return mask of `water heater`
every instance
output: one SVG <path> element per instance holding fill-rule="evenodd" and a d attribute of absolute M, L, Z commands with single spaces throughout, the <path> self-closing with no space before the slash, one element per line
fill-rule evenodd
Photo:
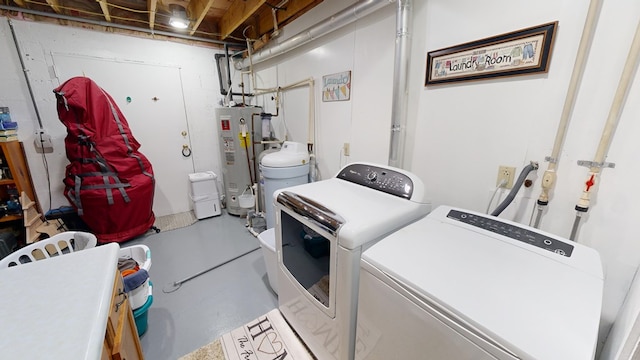
<path fill-rule="evenodd" d="M 261 107 L 225 107 L 216 109 L 216 116 L 220 138 L 220 149 L 223 179 L 227 211 L 231 214 L 242 216 L 246 215 L 247 209 L 240 206 L 239 198 L 252 184 L 257 182 L 258 163 L 257 159 L 263 148 L 261 144 L 253 144 L 262 140 Z"/>

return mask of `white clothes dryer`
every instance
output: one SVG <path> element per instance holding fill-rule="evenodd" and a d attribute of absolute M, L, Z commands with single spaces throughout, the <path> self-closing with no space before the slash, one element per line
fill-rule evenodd
<path fill-rule="evenodd" d="M 363 253 L 361 262 L 356 359 L 375 359 L 486 360 L 490 359 L 589 360 L 595 356 L 603 293 L 603 274 L 599 254 L 593 249 L 517 223 L 470 211 L 441 206 L 424 218 L 388 236 Z"/>
<path fill-rule="evenodd" d="M 424 217 L 432 208 L 425 199 L 424 184 L 415 175 L 400 169 L 364 163 L 355 163 L 346 166 L 334 178 L 282 189 L 274 194 L 276 210 L 276 247 L 278 259 L 278 277 L 279 309 L 289 324 L 318 359 L 353 359 L 355 346 L 356 312 L 361 253 L 374 243 L 404 226 Z"/>

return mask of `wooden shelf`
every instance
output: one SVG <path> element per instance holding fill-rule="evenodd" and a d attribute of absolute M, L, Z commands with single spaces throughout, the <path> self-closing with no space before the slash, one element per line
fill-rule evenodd
<path fill-rule="evenodd" d="M 22 215 L 6 215 L 2 217 L 0 217 L 0 223 L 7 222 L 11 221 L 22 220 Z"/>
<path fill-rule="evenodd" d="M 28 218 L 25 218 L 23 211 L 18 214 L 12 214 L 0 217 L 0 228 L 17 228 L 18 221 L 22 222 L 21 226 L 22 230 L 20 236 L 21 242 L 29 243 L 29 239 L 27 239 L 27 233 L 24 222 L 31 223 L 31 227 L 36 227 L 40 225 L 32 219 L 35 217 L 30 213 L 32 212 L 39 216 L 40 210 L 35 196 L 28 165 L 24 152 L 23 144 L 18 141 L 13 141 L 9 142 L 0 142 L 0 157 L 3 161 L 2 168 L 8 168 L 11 178 L 4 178 L 0 179 L 0 203 L 5 203 L 17 195 L 19 198 L 24 192 L 29 200 L 27 205 L 33 209 L 29 214 Z M 25 202 L 20 202 L 20 206 L 24 208 Z"/>

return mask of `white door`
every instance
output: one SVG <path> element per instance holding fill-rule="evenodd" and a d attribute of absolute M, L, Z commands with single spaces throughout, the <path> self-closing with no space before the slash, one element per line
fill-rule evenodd
<path fill-rule="evenodd" d="M 81 76 L 89 77 L 112 97 L 126 118 L 133 134 L 141 145 L 140 151 L 148 158 L 153 167 L 156 183 L 153 209 L 156 216 L 160 216 L 190 211 L 188 174 L 195 172 L 191 156 L 187 157 L 183 156 L 183 146 L 190 147 L 187 122 L 183 97 L 180 69 L 176 67 L 121 61 L 110 59 L 64 54 L 53 54 L 56 73 L 61 84 L 72 77 Z"/>

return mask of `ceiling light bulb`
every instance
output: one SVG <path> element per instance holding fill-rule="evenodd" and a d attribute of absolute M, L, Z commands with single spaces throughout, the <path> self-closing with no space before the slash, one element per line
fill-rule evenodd
<path fill-rule="evenodd" d="M 173 27 L 180 29 L 184 29 L 188 28 L 189 24 L 189 20 L 186 17 L 186 12 L 181 10 L 174 10 L 171 17 L 170 16 L 169 24 Z"/>

